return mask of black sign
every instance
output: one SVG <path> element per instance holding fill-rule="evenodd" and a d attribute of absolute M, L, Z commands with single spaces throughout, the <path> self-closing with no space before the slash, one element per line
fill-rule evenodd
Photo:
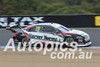
<path fill-rule="evenodd" d="M 36 23 L 42 23 L 46 22 L 57 23 L 61 24 L 67 27 L 96 27 L 95 24 L 95 16 L 100 16 L 98 15 L 42 15 L 40 16 L 0 16 L 0 28 L 4 28 L 8 26 L 17 28 L 19 26 L 26 27 L 24 26 L 32 25 Z"/>

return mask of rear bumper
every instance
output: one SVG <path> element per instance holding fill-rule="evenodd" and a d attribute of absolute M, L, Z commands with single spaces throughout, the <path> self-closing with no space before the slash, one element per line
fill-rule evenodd
<path fill-rule="evenodd" d="M 83 47 L 89 46 L 93 43 L 92 42 L 88 42 L 85 44 L 79 44 L 76 46 Z"/>

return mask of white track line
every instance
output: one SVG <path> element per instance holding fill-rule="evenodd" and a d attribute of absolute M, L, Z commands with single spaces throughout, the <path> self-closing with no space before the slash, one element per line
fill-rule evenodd
<path fill-rule="evenodd" d="M 100 46 L 92 46 L 90 47 L 81 47 L 84 49 L 100 49 Z"/>

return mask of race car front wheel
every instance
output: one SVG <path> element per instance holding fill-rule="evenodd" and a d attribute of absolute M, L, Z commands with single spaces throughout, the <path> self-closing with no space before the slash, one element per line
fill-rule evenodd
<path fill-rule="evenodd" d="M 65 41 L 65 42 L 69 43 L 74 42 L 74 40 L 71 36 L 70 38 L 66 38 Z"/>
<path fill-rule="evenodd" d="M 28 38 L 23 38 L 21 42 L 22 46 L 26 41 L 26 46 L 28 46 L 28 42 L 31 40 Z"/>
<path fill-rule="evenodd" d="M 64 46 L 62 47 L 72 48 L 70 45 L 71 42 L 74 42 L 74 39 L 71 37 L 67 38 L 65 40 L 66 43 L 67 41 L 68 45 L 64 44 Z"/>

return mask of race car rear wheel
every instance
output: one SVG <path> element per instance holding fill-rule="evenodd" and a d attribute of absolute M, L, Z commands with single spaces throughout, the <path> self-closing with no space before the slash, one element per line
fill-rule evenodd
<path fill-rule="evenodd" d="M 30 46 L 28 44 L 28 42 L 31 40 L 28 38 L 23 38 L 21 42 L 22 46 L 23 46 L 23 45 L 26 41 L 26 47 Z"/>

